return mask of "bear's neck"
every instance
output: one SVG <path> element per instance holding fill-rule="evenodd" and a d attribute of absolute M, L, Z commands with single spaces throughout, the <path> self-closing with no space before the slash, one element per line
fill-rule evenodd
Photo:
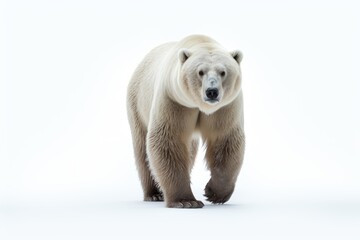
<path fill-rule="evenodd" d="M 182 80 L 180 74 L 180 68 L 179 63 L 174 70 L 168 74 L 168 83 L 166 86 L 166 92 L 169 98 L 183 106 L 190 108 L 197 108 L 197 106 L 195 102 L 189 97 L 189 93 L 187 93 L 185 87 L 181 82 Z"/>

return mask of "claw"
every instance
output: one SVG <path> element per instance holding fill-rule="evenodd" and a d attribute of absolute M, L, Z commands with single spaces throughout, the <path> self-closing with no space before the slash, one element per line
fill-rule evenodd
<path fill-rule="evenodd" d="M 163 201 L 164 199 L 163 200 L 163 196 L 160 192 L 159 194 L 155 194 L 151 196 L 144 197 L 144 201 Z"/>
<path fill-rule="evenodd" d="M 167 206 L 170 208 L 201 208 L 205 205 L 200 201 L 194 200 L 179 200 L 181 201 L 169 203 Z"/>

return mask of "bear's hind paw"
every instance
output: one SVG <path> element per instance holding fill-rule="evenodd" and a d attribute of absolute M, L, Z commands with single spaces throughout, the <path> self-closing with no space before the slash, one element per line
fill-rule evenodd
<path fill-rule="evenodd" d="M 144 197 L 144 201 L 164 201 L 163 194 L 161 193 L 157 193 L 159 194 L 152 194 L 154 195 Z"/>

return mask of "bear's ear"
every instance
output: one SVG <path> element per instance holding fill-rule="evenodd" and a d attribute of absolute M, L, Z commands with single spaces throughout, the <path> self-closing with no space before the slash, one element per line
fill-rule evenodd
<path fill-rule="evenodd" d="M 189 50 L 185 49 L 180 49 L 178 53 L 179 59 L 181 63 L 183 63 L 191 56 L 191 52 Z"/>
<path fill-rule="evenodd" d="M 230 52 L 231 56 L 240 64 L 241 60 L 242 60 L 243 56 L 242 52 L 238 50 L 233 50 L 235 51 Z"/>

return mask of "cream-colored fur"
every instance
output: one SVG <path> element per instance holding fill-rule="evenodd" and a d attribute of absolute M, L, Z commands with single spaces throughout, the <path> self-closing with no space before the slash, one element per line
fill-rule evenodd
<path fill-rule="evenodd" d="M 238 51 L 228 52 L 211 38 L 199 35 L 192 35 L 178 42 L 166 43 L 152 50 L 138 66 L 130 82 L 128 89 L 128 116 L 132 134 L 136 162 L 146 201 L 160 201 L 165 200 L 168 207 L 191 208 L 200 208 L 204 206 L 202 202 L 195 199 L 190 187 L 190 173 L 194 163 L 198 147 L 198 135 L 200 134 L 207 146 L 206 155 L 207 165 L 211 172 L 211 178 L 205 188 L 205 195 L 211 203 L 224 203 L 229 199 L 233 192 L 236 180 L 242 164 L 245 144 L 243 121 L 243 109 L 240 64 L 243 55 Z"/>

